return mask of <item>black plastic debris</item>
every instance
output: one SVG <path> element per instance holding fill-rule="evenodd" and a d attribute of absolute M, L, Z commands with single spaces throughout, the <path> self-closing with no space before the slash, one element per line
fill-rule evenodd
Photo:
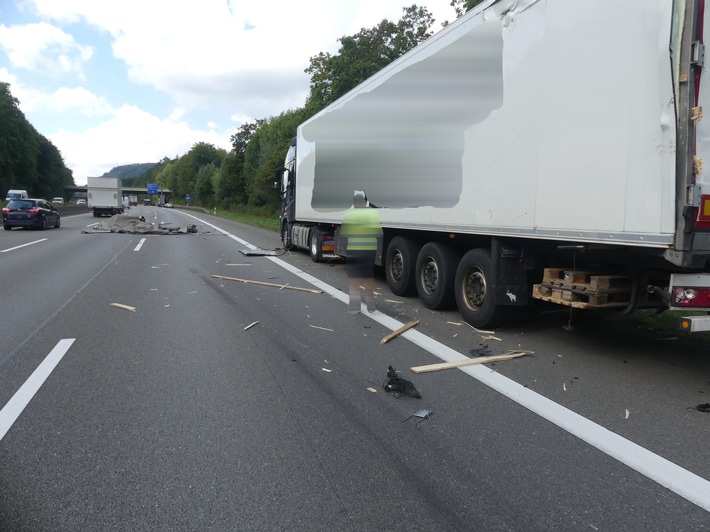
<path fill-rule="evenodd" d="M 425 409 L 421 409 L 401 421 L 404 422 L 410 419 L 415 418 L 416 426 L 419 427 L 419 424 L 426 419 L 430 419 L 433 412 L 429 410 Z"/>
<path fill-rule="evenodd" d="M 392 392 L 397 396 L 404 394 L 417 398 L 421 398 L 421 396 L 414 384 L 407 380 L 399 377 L 398 378 L 396 370 L 392 365 L 388 366 L 387 377 L 383 384 L 383 388 L 388 392 Z"/>
<path fill-rule="evenodd" d="M 473 349 L 469 350 L 469 355 L 474 357 L 485 356 L 490 355 L 491 353 L 490 349 L 488 349 L 488 345 L 484 343 L 480 343 L 480 348 L 476 349 Z"/>
<path fill-rule="evenodd" d="M 702 404 L 698 404 L 694 409 L 698 410 L 698 411 L 706 413 L 710 413 L 710 403 L 706 403 Z"/>

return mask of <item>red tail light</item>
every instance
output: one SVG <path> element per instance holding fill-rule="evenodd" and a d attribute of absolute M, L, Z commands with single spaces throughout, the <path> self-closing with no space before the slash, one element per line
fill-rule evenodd
<path fill-rule="evenodd" d="M 672 290 L 672 297 L 671 306 L 675 307 L 698 308 L 706 308 L 710 307 L 710 288 L 696 287 L 681 287 L 675 286 Z"/>
<path fill-rule="evenodd" d="M 36 208 L 32 208 L 34 209 L 27 209 L 29 210 L 27 212 L 31 213 L 36 214 L 41 212 L 40 209 Z"/>
<path fill-rule="evenodd" d="M 10 209 L 6 207 L 5 206 L 2 210 L 2 212 L 10 212 Z"/>

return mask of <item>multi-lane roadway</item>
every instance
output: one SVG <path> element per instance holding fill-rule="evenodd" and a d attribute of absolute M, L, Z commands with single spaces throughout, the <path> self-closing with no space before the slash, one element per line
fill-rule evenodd
<path fill-rule="evenodd" d="M 279 235 L 195 212 L 136 206 L 132 212 L 172 226 L 197 225 L 196 235 L 86 234 L 95 219 L 85 214 L 63 217 L 61 230 L 1 232 L 0 240 L 0 530 L 701 530 L 710 527 L 710 464 L 707 450 L 710 415 L 693 407 L 710 401 L 710 363 L 707 345 L 601 317 L 542 311 L 494 332 L 479 332 L 462 323 L 456 312 L 430 312 L 415 299 L 394 298 L 381 277 L 377 283 L 378 313 L 348 315 L 343 262 L 313 263 L 305 253 L 261 256 L 253 250 L 280 248 Z M 520 349 L 535 353 L 507 362 L 420 374 L 410 373 L 409 367 L 461 359 L 484 343 L 492 355 Z M 419 389 L 421 399 L 390 394 L 381 387 L 390 364 Z M 387 343 L 379 343 L 388 333 L 416 319 L 419 325 Z M 250 285 L 216 276 L 264 282 Z M 431 417 L 409 417 L 424 409 Z"/>

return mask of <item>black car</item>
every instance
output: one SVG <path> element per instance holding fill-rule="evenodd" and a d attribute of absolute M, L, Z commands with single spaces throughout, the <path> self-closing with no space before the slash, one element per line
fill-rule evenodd
<path fill-rule="evenodd" d="M 2 215 L 4 230 L 10 230 L 14 227 L 32 227 L 42 229 L 46 229 L 50 227 L 60 228 L 60 217 L 59 213 L 55 207 L 47 201 L 42 199 L 15 199 L 8 202 L 7 206 L 3 208 Z"/>

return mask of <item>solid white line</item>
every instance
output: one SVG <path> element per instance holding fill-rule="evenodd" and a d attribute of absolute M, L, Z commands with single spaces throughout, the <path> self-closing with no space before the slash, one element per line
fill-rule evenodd
<path fill-rule="evenodd" d="M 146 240 L 146 238 L 142 238 L 139 242 L 137 246 L 136 246 L 134 250 L 135 252 L 139 251 Z"/>
<path fill-rule="evenodd" d="M 5 435 L 64 356 L 75 340 L 74 338 L 60 340 L 57 344 L 17 392 L 13 396 L 10 400 L 0 412 L 0 442 Z"/>
<path fill-rule="evenodd" d="M 703 478 L 547 398 L 484 366 L 468 366 L 459 369 L 480 382 L 599 450 L 710 513 L 710 482 Z M 414 329 L 411 329 L 400 335 L 445 362 L 452 362 L 469 358 Z M 348 304 L 348 295 L 276 257 L 265 256 L 271 261 L 335 298 Z M 380 312 L 362 313 L 392 331 L 399 328 L 404 324 Z M 258 249 L 247 242 L 201 219 L 188 215 L 252 249 Z"/>
<path fill-rule="evenodd" d="M 44 238 L 39 240 L 28 243 L 11 248 L 5 249 L 6 250 L 1 250 L 0 253 L 3 253 L 15 250 L 32 245 L 38 243 L 42 242 L 47 240 L 47 238 Z"/>

